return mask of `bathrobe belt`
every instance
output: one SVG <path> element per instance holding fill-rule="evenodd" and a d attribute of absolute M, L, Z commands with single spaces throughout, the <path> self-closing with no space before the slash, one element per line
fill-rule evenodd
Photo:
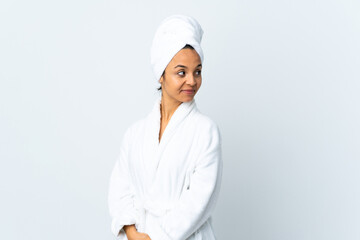
<path fill-rule="evenodd" d="M 156 217 L 159 217 L 165 215 L 167 211 L 168 211 L 173 208 L 174 204 L 168 204 L 164 207 L 165 206 L 157 207 L 155 206 L 148 201 L 139 199 L 138 198 L 134 198 L 134 205 L 136 210 L 137 208 L 138 216 L 138 220 L 136 224 L 135 225 L 138 231 L 140 232 L 144 232 L 145 230 L 146 218 L 148 214 L 150 214 Z"/>

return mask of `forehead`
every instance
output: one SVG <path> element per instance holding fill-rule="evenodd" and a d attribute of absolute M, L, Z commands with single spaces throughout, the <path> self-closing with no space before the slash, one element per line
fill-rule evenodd
<path fill-rule="evenodd" d="M 191 67 L 195 67 L 202 63 L 200 57 L 196 51 L 197 50 L 191 49 L 181 49 L 172 59 L 169 64 L 169 66 L 175 66 L 179 64 L 182 65 Z"/>

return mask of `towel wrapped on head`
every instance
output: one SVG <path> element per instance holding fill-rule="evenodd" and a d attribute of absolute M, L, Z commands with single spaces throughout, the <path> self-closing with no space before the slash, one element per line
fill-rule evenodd
<path fill-rule="evenodd" d="M 202 63 L 204 58 L 202 49 L 200 45 L 203 33 L 203 31 L 199 23 L 192 17 L 184 15 L 173 15 L 164 19 L 156 31 L 152 44 L 151 51 L 151 63 L 156 80 L 159 81 L 161 76 L 168 64 L 175 55 L 179 51 L 187 44 L 191 45 L 196 51 L 199 55 Z"/>

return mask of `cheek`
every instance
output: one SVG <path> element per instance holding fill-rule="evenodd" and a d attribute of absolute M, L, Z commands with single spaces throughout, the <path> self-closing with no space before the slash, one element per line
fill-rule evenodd
<path fill-rule="evenodd" d="M 182 87 L 183 81 L 181 79 L 174 77 L 172 83 L 172 85 L 174 89 L 178 89 Z"/>
<path fill-rule="evenodd" d="M 197 88 L 201 88 L 200 87 L 202 83 L 202 78 L 200 77 L 197 83 Z"/>
<path fill-rule="evenodd" d="M 166 82 L 168 90 L 173 92 L 177 92 L 180 88 L 181 90 L 182 85 L 182 81 L 178 79 L 175 77 L 167 79 L 168 81 Z"/>

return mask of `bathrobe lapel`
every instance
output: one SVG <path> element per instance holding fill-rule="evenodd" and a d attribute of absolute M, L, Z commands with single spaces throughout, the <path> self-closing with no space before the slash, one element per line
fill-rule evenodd
<path fill-rule="evenodd" d="M 143 146 L 143 159 L 144 172 L 148 186 L 149 187 L 145 188 L 150 190 L 155 177 L 156 176 L 158 167 L 161 160 L 162 154 L 167 145 L 178 128 L 185 118 L 189 116 L 189 114 L 197 110 L 196 106 L 195 99 L 189 102 L 185 102 L 181 103 L 175 111 L 170 120 L 163 133 L 160 143 L 159 142 L 160 118 L 161 118 L 160 109 L 161 97 L 158 97 L 155 102 L 152 110 L 147 118 L 146 129 Z"/>

